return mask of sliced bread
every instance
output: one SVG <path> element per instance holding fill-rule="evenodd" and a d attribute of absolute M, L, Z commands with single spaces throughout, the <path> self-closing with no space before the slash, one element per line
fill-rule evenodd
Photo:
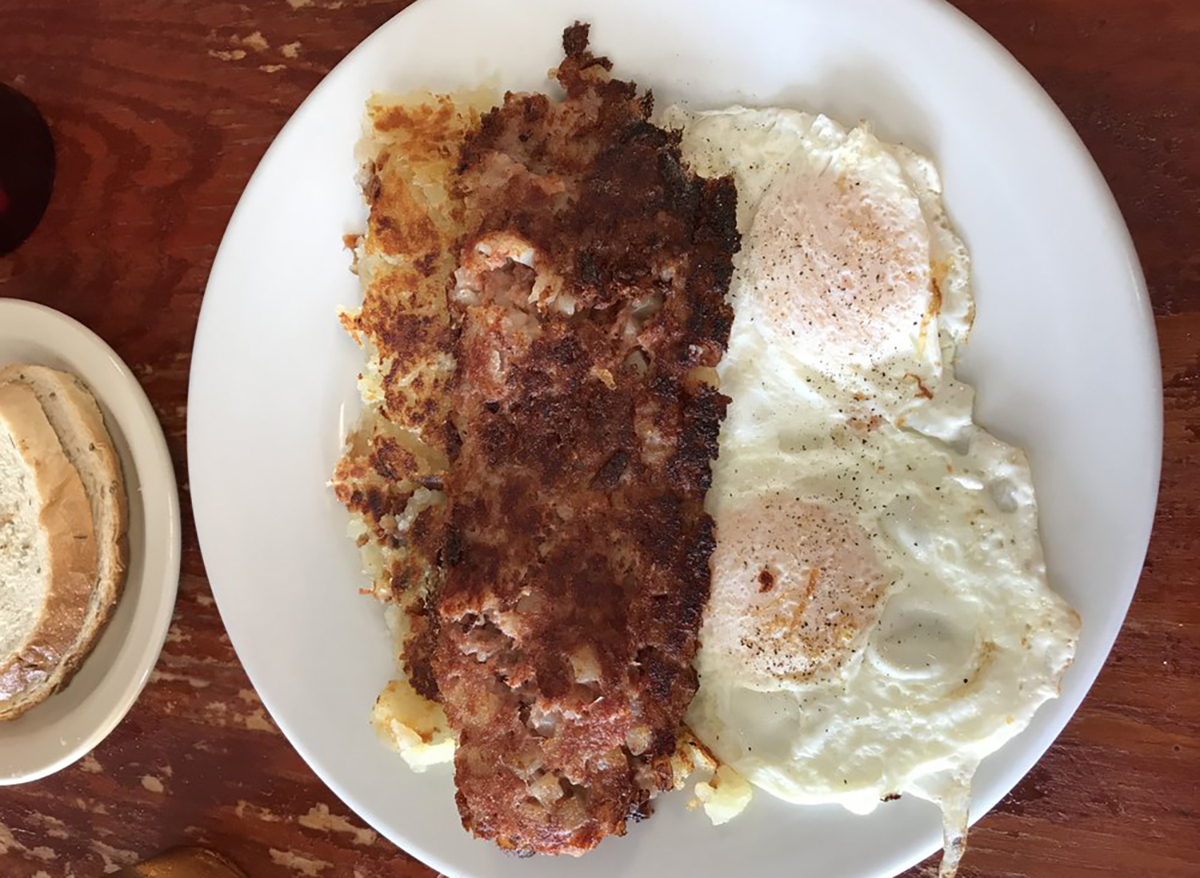
<path fill-rule="evenodd" d="M 83 383 L 73 375 L 38 365 L 18 365 L 0 369 L 0 386 L 15 384 L 26 388 L 35 394 L 68 459 L 81 476 L 94 522 L 97 550 L 97 579 L 87 618 L 73 650 L 59 670 L 56 686 L 63 686 L 85 658 L 110 617 L 122 592 L 128 560 L 127 530 L 128 522 L 128 505 L 121 465 L 97 402 Z"/>
<path fill-rule="evenodd" d="M 19 384 L 4 384 L 0 386 L 0 720 L 13 719 L 53 693 L 62 681 L 61 670 L 73 653 L 90 612 L 97 576 L 97 550 L 91 511 L 81 477 L 67 457 L 34 391 Z"/>

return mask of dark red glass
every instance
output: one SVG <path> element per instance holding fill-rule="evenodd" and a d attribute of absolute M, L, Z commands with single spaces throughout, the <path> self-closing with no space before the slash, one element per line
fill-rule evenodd
<path fill-rule="evenodd" d="M 0 256 L 13 251 L 32 233 L 42 218 L 49 201 L 55 174 L 55 159 L 53 142 L 50 130 L 40 113 L 31 101 L 10 87 L 0 84 Z"/>

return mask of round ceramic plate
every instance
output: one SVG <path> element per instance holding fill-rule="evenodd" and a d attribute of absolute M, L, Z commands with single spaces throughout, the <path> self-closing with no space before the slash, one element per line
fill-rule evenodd
<path fill-rule="evenodd" d="M 1003 439 L 1030 449 L 1052 582 L 1083 615 L 1083 637 L 1060 699 L 1044 706 L 1029 729 L 985 762 L 975 783 L 974 815 L 985 813 L 1032 766 L 1075 710 L 1102 665 L 1124 617 L 1144 558 L 1156 497 L 1161 445 L 1160 381 L 1155 337 L 1138 263 L 1118 211 L 1092 160 L 1052 102 L 1002 48 L 951 7 L 929 0 L 694 2 L 421 0 L 366 40 L 315 90 L 274 143 L 248 186 L 227 231 L 209 282 L 196 340 L 190 393 L 189 452 L 195 513 L 208 572 L 233 644 L 274 719 L 318 774 L 360 815 L 402 847 L 446 874 L 498 877 L 639 875 L 809 874 L 837 878 L 893 875 L 940 847 L 940 818 L 933 807 L 909 797 L 857 818 L 837 807 L 795 808 L 758 793 L 745 815 L 716 830 L 679 795 L 663 797 L 653 819 L 580 859 L 516 860 L 463 833 L 456 811 L 448 766 L 417 775 L 375 739 L 368 720 L 371 705 L 392 672 L 391 649 L 377 604 L 355 592 L 363 582 L 356 550 L 346 536 L 347 517 L 325 485 L 358 410 L 354 381 L 362 357 L 335 320 L 336 307 L 359 299 L 341 236 L 364 225 L 353 154 L 364 101 L 373 90 L 448 89 L 490 82 L 509 89 L 541 89 L 560 56 L 560 32 L 577 17 L 592 22 L 593 48 L 613 58 L 618 75 L 654 89 L 659 105 L 682 100 L 695 108 L 772 104 L 823 112 L 846 123 L 870 118 L 881 136 L 933 156 L 943 172 L 948 211 L 972 253 L 978 322 L 960 372 L 978 387 L 978 419 Z"/>
<path fill-rule="evenodd" d="M 74 373 L 86 383 L 98 402 L 121 463 L 129 499 L 129 567 L 122 597 L 95 647 L 68 686 L 16 720 L 0 723 L 0 784 L 12 784 L 41 778 L 70 764 L 98 745 L 126 714 L 145 685 L 161 651 L 175 603 L 180 561 L 180 516 L 174 472 L 159 422 L 135 377 L 112 349 L 90 330 L 65 315 L 37 304 L 0 298 L 0 367 L 15 363 L 44 365 Z"/>

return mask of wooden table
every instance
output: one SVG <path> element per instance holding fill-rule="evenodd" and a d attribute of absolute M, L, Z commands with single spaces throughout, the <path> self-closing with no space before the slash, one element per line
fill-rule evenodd
<path fill-rule="evenodd" d="M 235 657 L 212 600 L 190 518 L 185 442 L 188 373 L 193 333 L 210 264 L 237 198 L 268 144 L 302 99 L 351 48 L 406 4 L 375 0 L 0 0 L 0 80 L 22 89 L 43 107 L 57 138 L 60 177 L 44 224 L 22 249 L 0 261 L 0 295 L 41 301 L 77 317 L 109 341 L 140 377 L 163 423 L 176 464 L 187 523 L 179 600 L 163 654 L 141 699 L 118 729 L 84 761 L 46 780 L 0 791 L 0 870 L 6 878 L 88 877 L 181 843 L 205 843 L 230 855 L 255 878 L 425 877 L 433 873 L 369 829 L 317 779 L 274 727 Z M 1120 202 L 1145 266 L 1162 348 L 1166 435 L 1161 501 L 1145 573 L 1115 651 L 1078 714 L 1038 766 L 975 830 L 962 876 L 1200 876 L 1200 332 L 1200 3 L 1185 0 L 961 0 L 957 3 L 1012 51 L 1058 102 L 1089 146 Z M 935 874 L 930 862 L 911 874 Z"/>

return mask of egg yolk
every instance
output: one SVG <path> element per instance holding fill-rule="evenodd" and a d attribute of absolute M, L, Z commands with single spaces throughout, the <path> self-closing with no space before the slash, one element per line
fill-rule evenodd
<path fill-rule="evenodd" d="M 705 647 L 708 660 L 720 662 L 722 653 L 745 663 L 756 688 L 771 689 L 802 681 L 835 667 L 848 658 L 877 617 L 881 597 L 892 579 L 878 559 L 868 534 L 858 525 L 826 507 L 792 495 L 776 492 L 757 495 L 716 513 L 720 537 L 712 559 L 715 588 L 710 604 Z"/>

